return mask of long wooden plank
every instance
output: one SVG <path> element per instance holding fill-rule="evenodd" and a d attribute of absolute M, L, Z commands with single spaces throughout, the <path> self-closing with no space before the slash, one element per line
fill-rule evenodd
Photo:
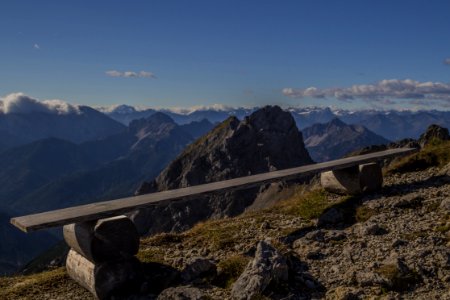
<path fill-rule="evenodd" d="M 72 223 L 81 222 L 127 213 L 137 209 L 179 200 L 190 199 L 203 195 L 228 190 L 242 189 L 282 180 L 287 180 L 302 177 L 321 172 L 339 169 L 396 156 L 408 154 L 416 151 L 416 149 L 410 148 L 402 148 L 383 151 L 340 159 L 332 161 L 270 172 L 211 183 L 137 196 L 124 198 L 55 210 L 36 214 L 12 218 L 10 221 L 13 225 L 25 232 L 33 231 L 45 228 L 61 226 Z"/>

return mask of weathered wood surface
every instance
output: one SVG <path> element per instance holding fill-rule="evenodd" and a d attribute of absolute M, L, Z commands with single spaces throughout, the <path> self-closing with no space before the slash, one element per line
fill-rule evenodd
<path fill-rule="evenodd" d="M 77 252 L 92 262 L 97 264 L 102 262 L 121 259 L 128 259 L 137 254 L 139 247 L 139 235 L 133 222 L 127 216 L 118 216 L 95 221 L 69 224 L 63 227 L 64 238 L 68 245 Z"/>
<path fill-rule="evenodd" d="M 202 195 L 230 190 L 243 189 L 277 181 L 294 179 L 326 171 L 342 169 L 357 165 L 415 152 L 418 150 L 411 148 L 402 148 L 383 151 L 340 159 L 332 161 L 276 171 L 211 183 L 155 193 L 84 205 L 30 215 L 20 217 L 12 218 L 11 223 L 25 232 L 28 232 L 50 227 L 54 227 L 74 223 L 89 221 L 116 215 L 121 215 L 139 208 L 144 208 L 159 204 L 163 204 L 178 200 L 195 198 Z"/>
<path fill-rule="evenodd" d="M 91 262 L 75 251 L 71 249 L 68 254 L 66 262 L 66 266 L 67 274 L 74 280 L 93 294 L 97 299 L 110 299 L 112 295 L 122 293 L 128 290 L 132 290 L 139 281 L 141 275 L 139 263 L 136 259 L 106 262 L 101 264 L 96 265 Z"/>

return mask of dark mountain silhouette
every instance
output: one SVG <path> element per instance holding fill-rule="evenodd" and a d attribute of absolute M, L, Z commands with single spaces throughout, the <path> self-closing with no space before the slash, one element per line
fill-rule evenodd
<path fill-rule="evenodd" d="M 348 125 L 336 118 L 329 122 L 324 124 L 316 124 L 302 130 L 305 140 L 305 144 L 311 156 L 314 160 L 319 162 L 331 160 L 343 157 L 345 154 L 370 145 L 387 144 L 388 140 L 374 133 L 363 126 L 359 125 Z"/>
<path fill-rule="evenodd" d="M 80 145 L 83 153 L 95 152 L 91 156 L 96 158 L 101 155 L 100 149 L 111 147 L 115 149 L 107 154 L 111 157 L 118 156 L 113 160 L 102 164 L 94 168 L 79 171 L 60 177 L 45 184 L 11 203 L 11 207 L 18 211 L 28 213 L 53 209 L 114 198 L 118 198 L 132 194 L 143 180 L 154 177 L 194 139 L 184 131 L 167 116 L 161 113 L 157 113 L 146 119 L 134 120 L 126 131 L 103 140 Z"/>
<path fill-rule="evenodd" d="M 86 106 L 79 106 L 79 112 L 73 112 L 65 114 L 48 113 L 44 112 L 14 113 L 0 113 L 0 140 L 3 145 L 8 148 L 21 145 L 45 138 L 53 137 L 67 140 L 76 143 L 92 140 L 111 135 L 121 131 L 125 128 L 122 124 L 108 117 L 96 110 Z"/>

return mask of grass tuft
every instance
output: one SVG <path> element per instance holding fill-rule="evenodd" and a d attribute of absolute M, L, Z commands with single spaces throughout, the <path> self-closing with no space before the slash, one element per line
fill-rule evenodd
<path fill-rule="evenodd" d="M 273 210 L 280 213 L 291 215 L 299 216 L 307 220 L 311 220 L 319 217 L 332 203 L 328 201 L 327 194 L 323 189 L 319 189 L 306 192 L 300 186 L 291 198 L 281 202 L 274 206 Z"/>
<path fill-rule="evenodd" d="M 217 266 L 218 268 L 218 275 L 214 283 L 216 285 L 223 288 L 230 288 L 233 283 L 237 280 L 244 270 L 250 260 L 249 258 L 241 255 L 236 255 L 225 259 L 219 262 Z"/>
<path fill-rule="evenodd" d="M 420 151 L 411 155 L 407 156 L 394 160 L 391 164 L 386 170 L 387 175 L 388 174 L 421 171 L 427 169 L 431 167 L 442 167 L 450 162 L 450 141 L 442 141 L 429 144 Z"/>

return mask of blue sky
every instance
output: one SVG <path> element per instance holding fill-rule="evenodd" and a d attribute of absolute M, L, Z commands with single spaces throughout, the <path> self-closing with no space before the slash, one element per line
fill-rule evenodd
<path fill-rule="evenodd" d="M 95 105 L 103 105 L 124 103 L 151 106 L 189 106 L 219 103 L 233 106 L 271 104 L 296 105 L 331 105 L 346 108 L 367 107 L 390 108 L 433 108 L 449 110 L 450 101 L 450 60 L 446 65 L 445 60 L 450 58 L 450 1 L 251 1 L 36 1 L 7 0 L 0 2 L 0 97 L 18 91 L 40 99 L 62 99 L 72 103 Z"/>

